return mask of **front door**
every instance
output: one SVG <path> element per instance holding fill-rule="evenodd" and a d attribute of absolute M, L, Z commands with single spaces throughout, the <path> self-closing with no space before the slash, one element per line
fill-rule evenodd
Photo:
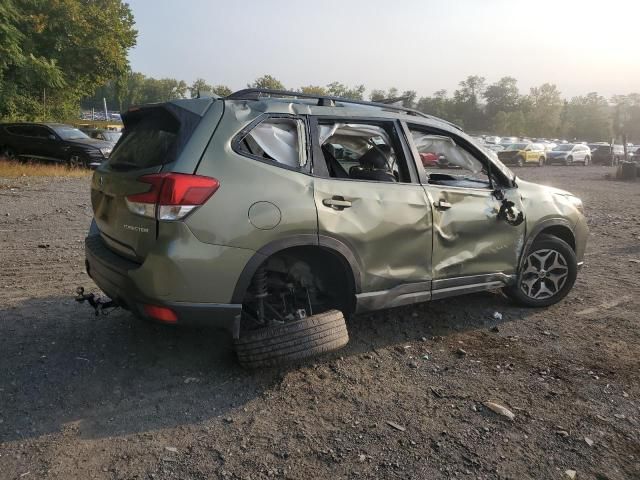
<path fill-rule="evenodd" d="M 409 135 L 416 156 L 423 150 L 436 151 L 447 158 L 450 170 L 425 166 L 423 185 L 434 207 L 433 220 L 433 238 L 432 273 L 435 298 L 437 289 L 451 288 L 453 294 L 456 288 L 466 289 L 470 285 L 478 285 L 478 291 L 493 282 L 497 286 L 507 281 L 516 273 L 519 257 L 524 243 L 525 225 L 521 201 L 516 187 L 508 186 L 499 169 L 476 147 L 469 141 L 443 131 L 438 131 L 417 125 L 408 125 Z M 491 182 L 489 175 L 491 169 Z"/>
<path fill-rule="evenodd" d="M 318 119 L 314 140 L 314 194 L 318 215 L 320 244 L 325 237 L 340 242 L 353 253 L 360 268 L 361 291 L 358 296 L 358 310 L 395 306 L 428 299 L 431 285 L 432 211 L 422 187 L 417 180 L 415 169 L 406 162 L 406 146 L 401 143 L 396 121 L 367 121 L 355 119 L 344 120 Z"/>

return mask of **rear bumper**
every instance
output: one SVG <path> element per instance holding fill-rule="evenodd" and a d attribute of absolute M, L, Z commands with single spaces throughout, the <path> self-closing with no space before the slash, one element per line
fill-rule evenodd
<path fill-rule="evenodd" d="M 144 305 L 152 305 L 170 308 L 176 313 L 178 319 L 176 325 L 190 325 L 207 326 L 224 329 L 236 335 L 242 306 L 237 304 L 173 302 L 155 298 L 150 298 L 142 292 L 130 274 L 141 268 L 140 264 L 124 258 L 112 252 L 105 244 L 99 234 L 88 235 L 85 241 L 85 263 L 87 272 L 101 290 L 122 307 L 143 318 L 154 319 L 145 314 Z"/>

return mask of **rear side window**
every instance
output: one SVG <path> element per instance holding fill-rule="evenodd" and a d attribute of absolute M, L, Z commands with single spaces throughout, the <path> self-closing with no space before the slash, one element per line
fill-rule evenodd
<path fill-rule="evenodd" d="M 143 169 L 163 165 L 175 160 L 179 152 L 179 140 L 181 125 L 180 121 L 171 113 L 163 108 L 151 108 L 127 113 L 125 119 L 125 128 L 123 136 L 112 153 L 108 161 L 109 166 L 114 169 Z"/>
<path fill-rule="evenodd" d="M 297 169 L 303 167 L 307 164 L 307 147 L 305 126 L 302 119 L 273 117 L 262 121 L 251 128 L 249 132 L 244 132 L 235 140 L 235 148 L 237 152 L 245 156 L 291 168 Z"/>

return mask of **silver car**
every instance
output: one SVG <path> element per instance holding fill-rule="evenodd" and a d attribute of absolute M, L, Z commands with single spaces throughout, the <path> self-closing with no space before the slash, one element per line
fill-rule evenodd
<path fill-rule="evenodd" d="M 581 144 L 562 144 L 557 146 L 547 153 L 547 164 L 555 164 L 570 165 L 578 163 L 585 166 L 590 164 L 591 160 L 591 150 L 587 145 Z"/>

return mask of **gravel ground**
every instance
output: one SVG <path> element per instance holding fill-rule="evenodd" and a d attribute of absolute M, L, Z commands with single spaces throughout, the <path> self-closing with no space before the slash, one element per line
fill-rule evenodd
<path fill-rule="evenodd" d="M 0 179 L 0 479 L 253 479 L 400 478 L 539 479 L 570 478 L 566 470 L 575 470 L 577 479 L 640 479 L 640 184 L 604 180 L 605 167 L 520 169 L 524 178 L 570 190 L 585 200 L 591 231 L 586 263 L 573 292 L 560 304 L 540 311 L 517 308 L 498 293 L 485 293 L 355 317 L 348 325 L 352 342 L 343 351 L 286 369 L 247 371 L 236 365 L 228 338 L 219 332 L 199 329 L 174 329 L 138 321 L 122 310 L 98 319 L 71 298 L 77 285 L 95 290 L 83 267 L 83 237 L 91 219 L 88 179 Z M 512 421 L 487 409 L 483 402 L 494 401 L 516 414 Z"/>

